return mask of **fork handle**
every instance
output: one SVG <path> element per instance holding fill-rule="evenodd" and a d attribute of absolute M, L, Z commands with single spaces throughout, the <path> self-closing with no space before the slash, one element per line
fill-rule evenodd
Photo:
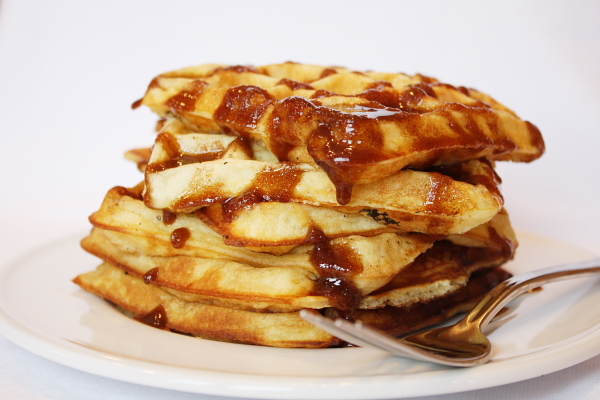
<path fill-rule="evenodd" d="M 478 323 L 482 330 L 504 306 L 512 300 L 524 293 L 548 283 L 583 277 L 591 276 L 600 274 L 600 258 L 595 258 L 587 261 L 567 264 L 545 268 L 522 274 L 515 276 L 504 281 L 491 290 L 467 315 L 463 320 L 466 323 Z"/>

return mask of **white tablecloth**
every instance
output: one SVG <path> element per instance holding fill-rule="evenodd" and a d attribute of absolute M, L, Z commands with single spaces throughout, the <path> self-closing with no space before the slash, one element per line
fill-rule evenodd
<path fill-rule="evenodd" d="M 134 185 L 141 177 L 120 155 L 127 149 L 151 145 L 154 119 L 147 110 L 130 111 L 130 103 L 141 97 L 151 78 L 161 72 L 189 65 L 211 62 L 260 65 L 290 60 L 396 72 L 423 73 L 453 84 L 474 87 L 499 99 L 542 130 L 549 152 L 533 164 L 500 165 L 505 196 L 515 227 L 575 245 L 589 252 L 600 254 L 600 167 L 598 163 L 600 99 L 600 29 L 596 21 L 600 15 L 600 3 L 590 1 L 418 2 L 370 1 L 237 2 L 233 1 L 108 1 L 102 2 L 5 0 L 0 3 L 0 126 L 2 149 L 0 160 L 0 263 L 6 263 L 44 243 L 87 229 L 86 217 L 97 208 L 106 190 L 115 185 Z M 0 335 L 0 399 L 212 399 L 218 396 L 199 395 L 152 388 L 99 377 L 51 362 L 20 348 Z M 537 399 L 595 399 L 600 397 L 600 356 L 575 366 L 540 378 L 489 389 L 429 398 L 442 400 L 459 398 L 470 399 L 520 398 Z"/>

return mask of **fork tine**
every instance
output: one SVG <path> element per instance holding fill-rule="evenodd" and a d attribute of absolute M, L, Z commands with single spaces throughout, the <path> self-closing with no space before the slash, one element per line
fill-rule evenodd
<path fill-rule="evenodd" d="M 457 365 L 452 362 L 446 362 L 442 359 L 431 356 L 428 352 L 422 350 L 411 345 L 404 344 L 400 341 L 392 336 L 365 325 L 358 321 L 354 323 L 341 319 L 332 320 L 323 316 L 316 312 L 312 312 L 307 310 L 300 310 L 300 316 L 309 322 L 347 342 L 359 346 L 373 348 L 387 352 L 393 355 L 409 358 L 416 360 L 448 365 Z"/>
<path fill-rule="evenodd" d="M 374 347 L 385 351 L 397 356 L 406 357 L 421 361 L 440 363 L 440 358 L 432 356 L 429 352 L 422 350 L 414 345 L 405 344 L 400 340 L 386 333 L 365 325 L 360 321 L 353 323 L 347 321 L 343 321 L 341 328 L 347 332 L 350 331 L 362 340 L 363 343 L 367 343 L 370 347 Z"/>
<path fill-rule="evenodd" d="M 380 348 L 372 344 L 363 340 L 359 336 L 355 335 L 357 331 L 351 328 L 343 327 L 344 323 L 352 325 L 351 323 L 340 319 L 334 320 L 327 318 L 316 312 L 312 312 L 304 309 L 300 311 L 300 316 L 307 321 L 341 339 L 351 344 L 364 347 Z"/>
<path fill-rule="evenodd" d="M 395 338 L 391 336 L 367 326 L 358 321 L 355 323 L 341 319 L 334 320 L 327 318 L 316 312 L 311 312 L 307 310 L 300 310 L 300 316 L 309 322 L 347 342 L 359 346 L 373 348 L 387 352 L 397 356 L 406 357 L 422 361 L 429 361 L 440 362 L 431 357 L 427 352 L 422 352 L 408 345 L 404 345 Z"/>

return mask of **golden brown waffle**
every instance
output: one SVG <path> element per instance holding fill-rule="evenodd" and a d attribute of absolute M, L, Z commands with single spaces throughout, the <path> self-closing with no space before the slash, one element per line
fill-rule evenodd
<path fill-rule="evenodd" d="M 199 131 L 232 134 L 248 140 L 261 140 L 280 161 L 311 163 L 322 168 L 336 185 L 338 202 L 344 204 L 351 200 L 351 186 L 375 181 L 407 167 L 422 168 L 433 165 L 444 165 L 485 157 L 502 160 L 531 161 L 542 155 L 545 145 L 536 127 L 520 119 L 512 112 L 488 96 L 463 88 L 458 88 L 421 76 L 409 77 L 403 74 L 360 73 L 337 68 L 326 68 L 289 63 L 255 68 L 236 66 L 222 67 L 204 66 L 173 72 L 154 78 L 145 97 L 135 105 L 145 104 L 162 116 L 172 115 Z"/>
<path fill-rule="evenodd" d="M 79 276 L 75 279 L 76 283 L 86 290 L 110 301 L 134 316 L 140 321 L 157 328 L 169 330 L 215 340 L 283 347 L 327 347 L 341 344 L 340 340 L 317 328 L 300 318 L 297 312 L 260 313 L 199 303 L 187 303 L 161 289 L 110 264 L 104 263 L 95 270 Z M 468 285 L 446 298 L 443 302 L 435 301 L 410 307 L 388 307 L 377 310 L 361 310 L 356 314 L 358 319 L 394 334 L 404 334 L 444 320 L 459 312 L 468 310 L 485 293 L 508 275 L 499 269 L 474 280 Z"/>
<path fill-rule="evenodd" d="M 157 221 L 164 216 L 161 212 L 145 207 L 141 201 L 125 194 L 123 188 L 116 188 L 109 191 L 99 211 L 93 214 L 90 219 L 95 227 L 105 230 L 104 236 L 126 252 L 159 257 L 182 256 L 194 256 L 206 259 L 224 260 L 236 265 L 258 268 L 269 286 L 275 284 L 282 293 L 295 293 L 303 281 L 309 280 L 311 292 L 325 292 L 327 287 L 318 287 L 324 277 L 312 258 L 317 254 L 315 247 L 326 242 L 333 252 L 344 256 L 350 261 L 347 266 L 351 270 L 347 271 L 340 288 L 348 287 L 348 299 L 352 298 L 350 291 L 358 291 L 354 296 L 366 294 L 382 286 L 431 246 L 432 240 L 429 236 L 415 234 L 399 235 L 390 232 L 369 237 L 354 235 L 325 241 L 321 239 L 307 246 L 297 247 L 282 254 L 273 255 L 265 251 L 257 252 L 248 248 L 233 247 L 225 244 L 222 238 L 193 215 L 180 215 L 170 225 Z M 186 232 L 186 241 L 178 242 L 177 232 Z M 223 268 L 219 263 L 203 274 L 214 274 L 213 270 Z M 283 270 L 287 280 L 278 277 L 278 273 Z M 296 275 L 290 277 L 290 271 L 296 271 Z"/>
<path fill-rule="evenodd" d="M 445 235 L 465 232 L 489 220 L 501 209 L 503 202 L 499 190 L 500 180 L 489 163 L 484 160 L 474 160 L 427 171 L 403 170 L 371 183 L 354 186 L 352 200 L 343 206 L 337 200 L 335 186 L 323 170 L 310 164 L 302 163 L 280 162 L 256 141 L 250 142 L 248 150 L 232 136 L 190 132 L 177 120 L 169 120 L 161 128 L 146 170 L 146 190 L 144 198 L 148 207 L 185 213 L 218 203 L 225 206 L 201 211 L 206 222 L 218 222 L 218 213 L 225 209 L 225 215 L 236 215 L 235 221 L 228 221 L 240 226 L 245 218 L 252 220 L 249 208 L 274 207 L 295 208 L 289 205 L 257 206 L 267 198 L 268 203 L 297 203 L 317 206 L 350 213 L 361 213 L 400 230 Z M 250 232 L 247 226 L 230 227 L 239 232 Z M 268 214 L 255 210 L 267 224 Z M 283 213 L 274 211 L 274 219 Z M 244 212 L 244 219 L 238 214 Z"/>
<path fill-rule="evenodd" d="M 208 228 L 195 215 L 181 215 L 170 225 L 155 222 L 163 218 L 162 213 L 145 207 L 141 201 L 132 197 L 121 187 L 110 190 L 100 209 L 90 218 L 96 229 L 81 243 L 84 249 L 101 258 L 157 285 L 173 290 L 176 296 L 188 302 L 198 302 L 257 311 L 293 311 L 303 308 L 323 308 L 335 306 L 327 296 L 320 284 L 325 278 L 311 260 L 316 244 L 309 243 L 278 255 L 233 248 Z M 330 246 L 344 249 L 360 270 L 345 276 L 345 283 L 360 291 L 360 308 L 377 308 L 386 305 L 406 305 L 419 301 L 428 301 L 464 286 L 472 273 L 478 269 L 495 267 L 510 259 L 516 242 L 507 214 L 503 211 L 486 224 L 477 228 L 471 233 L 449 237 L 453 242 L 437 242 L 433 252 L 427 252 L 434 240 L 427 235 L 386 233 L 368 237 L 353 235 L 329 241 Z M 189 232 L 189 237 L 181 246 L 173 247 L 173 233 L 182 230 Z M 413 289 L 407 294 L 405 276 L 409 276 L 414 285 L 428 288 L 416 294 Z M 427 261 L 415 261 L 421 254 Z"/>
<path fill-rule="evenodd" d="M 316 273 L 297 268 L 284 268 L 272 267 L 260 268 L 237 262 L 221 259 L 209 259 L 184 255 L 166 256 L 154 256 L 141 245 L 136 248 L 129 243 L 126 248 L 114 232 L 95 229 L 92 234 L 83 240 L 82 245 L 85 250 L 122 269 L 159 287 L 183 301 L 190 303 L 199 303 L 257 312 L 290 312 L 305 308 L 322 309 L 335 306 L 328 297 L 319 293 L 319 277 Z M 473 248 L 468 250 L 448 242 L 437 242 L 434 247 L 417 257 L 414 263 L 408 264 L 390 282 L 362 297 L 358 308 L 363 309 L 374 309 L 389 305 L 398 307 L 428 301 L 453 292 L 465 286 L 471 274 L 479 270 L 493 268 L 506 261 L 506 256 L 498 247 Z"/>

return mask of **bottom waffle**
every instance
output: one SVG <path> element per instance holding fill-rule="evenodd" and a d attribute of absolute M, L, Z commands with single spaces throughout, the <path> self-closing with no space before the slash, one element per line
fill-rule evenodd
<path fill-rule="evenodd" d="M 340 340 L 304 321 L 297 312 L 265 313 L 241 310 L 199 303 L 190 303 L 183 301 L 152 284 L 146 284 L 143 279 L 136 277 L 109 263 L 103 263 L 94 271 L 80 275 L 73 281 L 84 289 L 113 303 L 140 321 L 155 327 L 215 340 L 280 347 L 307 347 L 312 348 L 338 346 L 343 344 Z M 396 335 L 407 333 L 443 321 L 460 312 L 468 310 L 490 289 L 510 275 L 501 269 L 495 269 L 471 279 L 467 285 L 447 296 L 435 299 L 427 303 L 419 303 L 405 307 L 386 307 L 374 310 L 356 310 L 353 317 L 375 327 Z M 336 314 L 336 309 L 323 309 L 324 314 Z"/>

